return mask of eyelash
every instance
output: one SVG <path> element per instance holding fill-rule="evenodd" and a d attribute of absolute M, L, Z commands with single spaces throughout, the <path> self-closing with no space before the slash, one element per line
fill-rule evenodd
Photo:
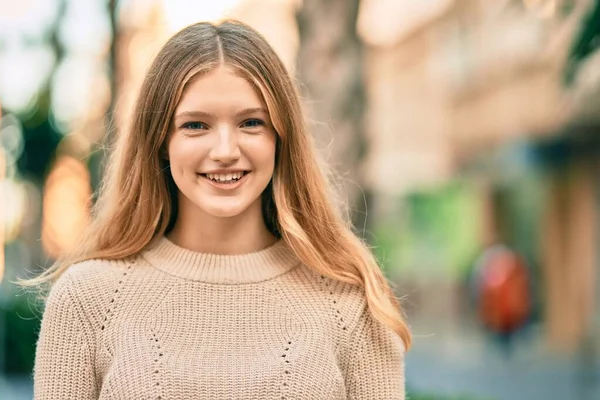
<path fill-rule="evenodd" d="M 200 122 L 196 122 L 192 121 L 194 122 L 189 122 L 185 123 L 180 127 L 183 129 L 188 129 L 193 130 L 206 129 L 206 125 L 204 123 Z M 248 124 L 249 122 L 253 122 L 258 124 L 251 126 L 246 126 L 246 128 L 256 128 L 260 126 L 264 126 L 265 122 L 259 119 L 253 118 L 245 121 L 244 121 L 242 125 Z M 204 127 L 205 128 L 192 128 L 193 125 L 200 125 Z"/>
<path fill-rule="evenodd" d="M 184 123 L 181 127 L 183 129 L 197 130 L 198 128 L 195 129 L 190 127 L 193 125 L 201 125 L 205 127 L 206 127 L 205 124 L 198 122 L 186 122 L 188 123 Z"/>
<path fill-rule="evenodd" d="M 252 128 L 265 125 L 264 121 L 263 121 L 259 119 L 253 118 L 254 119 L 249 119 L 243 122 L 245 123 L 242 124 L 246 124 L 250 122 L 255 122 L 259 124 L 250 127 Z"/>

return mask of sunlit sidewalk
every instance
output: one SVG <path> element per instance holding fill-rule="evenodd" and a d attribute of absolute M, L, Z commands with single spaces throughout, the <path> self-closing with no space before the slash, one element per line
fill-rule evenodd
<path fill-rule="evenodd" d="M 600 360 L 598 356 L 585 364 L 583 358 L 576 355 L 569 357 L 554 355 L 543 349 L 539 336 L 533 332 L 515 342 L 510 350 L 473 329 L 460 328 L 453 331 L 425 332 L 416 328 L 424 335 L 415 337 L 413 349 L 408 353 L 406 363 L 406 377 L 411 389 L 417 391 L 448 396 L 465 395 L 469 398 L 497 400 L 591 400 L 600 399 Z"/>
<path fill-rule="evenodd" d="M 30 400 L 33 398 L 32 381 L 30 377 L 26 376 L 0 376 L 0 399 L 21 400 Z"/>

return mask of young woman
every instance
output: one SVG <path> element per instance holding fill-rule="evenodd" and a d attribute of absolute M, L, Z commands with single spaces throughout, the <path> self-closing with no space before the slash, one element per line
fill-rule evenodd
<path fill-rule="evenodd" d="M 366 245 L 354 233 L 342 213 L 334 206 L 301 113 L 297 91 L 280 60 L 259 33 L 236 21 L 218 24 L 200 23 L 187 27 L 170 39 L 158 54 L 143 82 L 128 130 L 120 135 L 115 147 L 93 221 L 76 252 L 64 258 L 40 276 L 23 284 L 53 283 L 47 299 L 36 354 L 34 374 L 34 397 L 41 399 L 404 399 L 404 354 L 410 343 L 410 333 L 395 295 Z"/>

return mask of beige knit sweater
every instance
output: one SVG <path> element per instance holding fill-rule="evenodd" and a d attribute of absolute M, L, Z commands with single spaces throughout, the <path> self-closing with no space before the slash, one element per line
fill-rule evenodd
<path fill-rule="evenodd" d="M 282 240 L 260 252 L 241 255 L 209 255 L 180 248 L 165 238 L 161 238 L 132 262 L 93 260 L 73 265 L 54 284 L 47 301 L 37 345 L 34 373 L 34 399 L 324 399 L 404 399 L 404 345 L 395 333 L 372 318 L 363 295 L 358 288 L 319 275 L 302 264 Z"/>

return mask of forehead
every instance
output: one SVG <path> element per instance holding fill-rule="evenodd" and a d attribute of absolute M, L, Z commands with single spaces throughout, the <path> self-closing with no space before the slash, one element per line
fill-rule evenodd
<path fill-rule="evenodd" d="M 259 90 L 246 79 L 229 66 L 220 66 L 206 73 L 200 74 L 187 83 L 177 107 L 177 111 L 188 111 L 195 110 L 210 111 L 230 109 L 234 110 L 242 108 L 266 108 L 265 103 Z"/>

